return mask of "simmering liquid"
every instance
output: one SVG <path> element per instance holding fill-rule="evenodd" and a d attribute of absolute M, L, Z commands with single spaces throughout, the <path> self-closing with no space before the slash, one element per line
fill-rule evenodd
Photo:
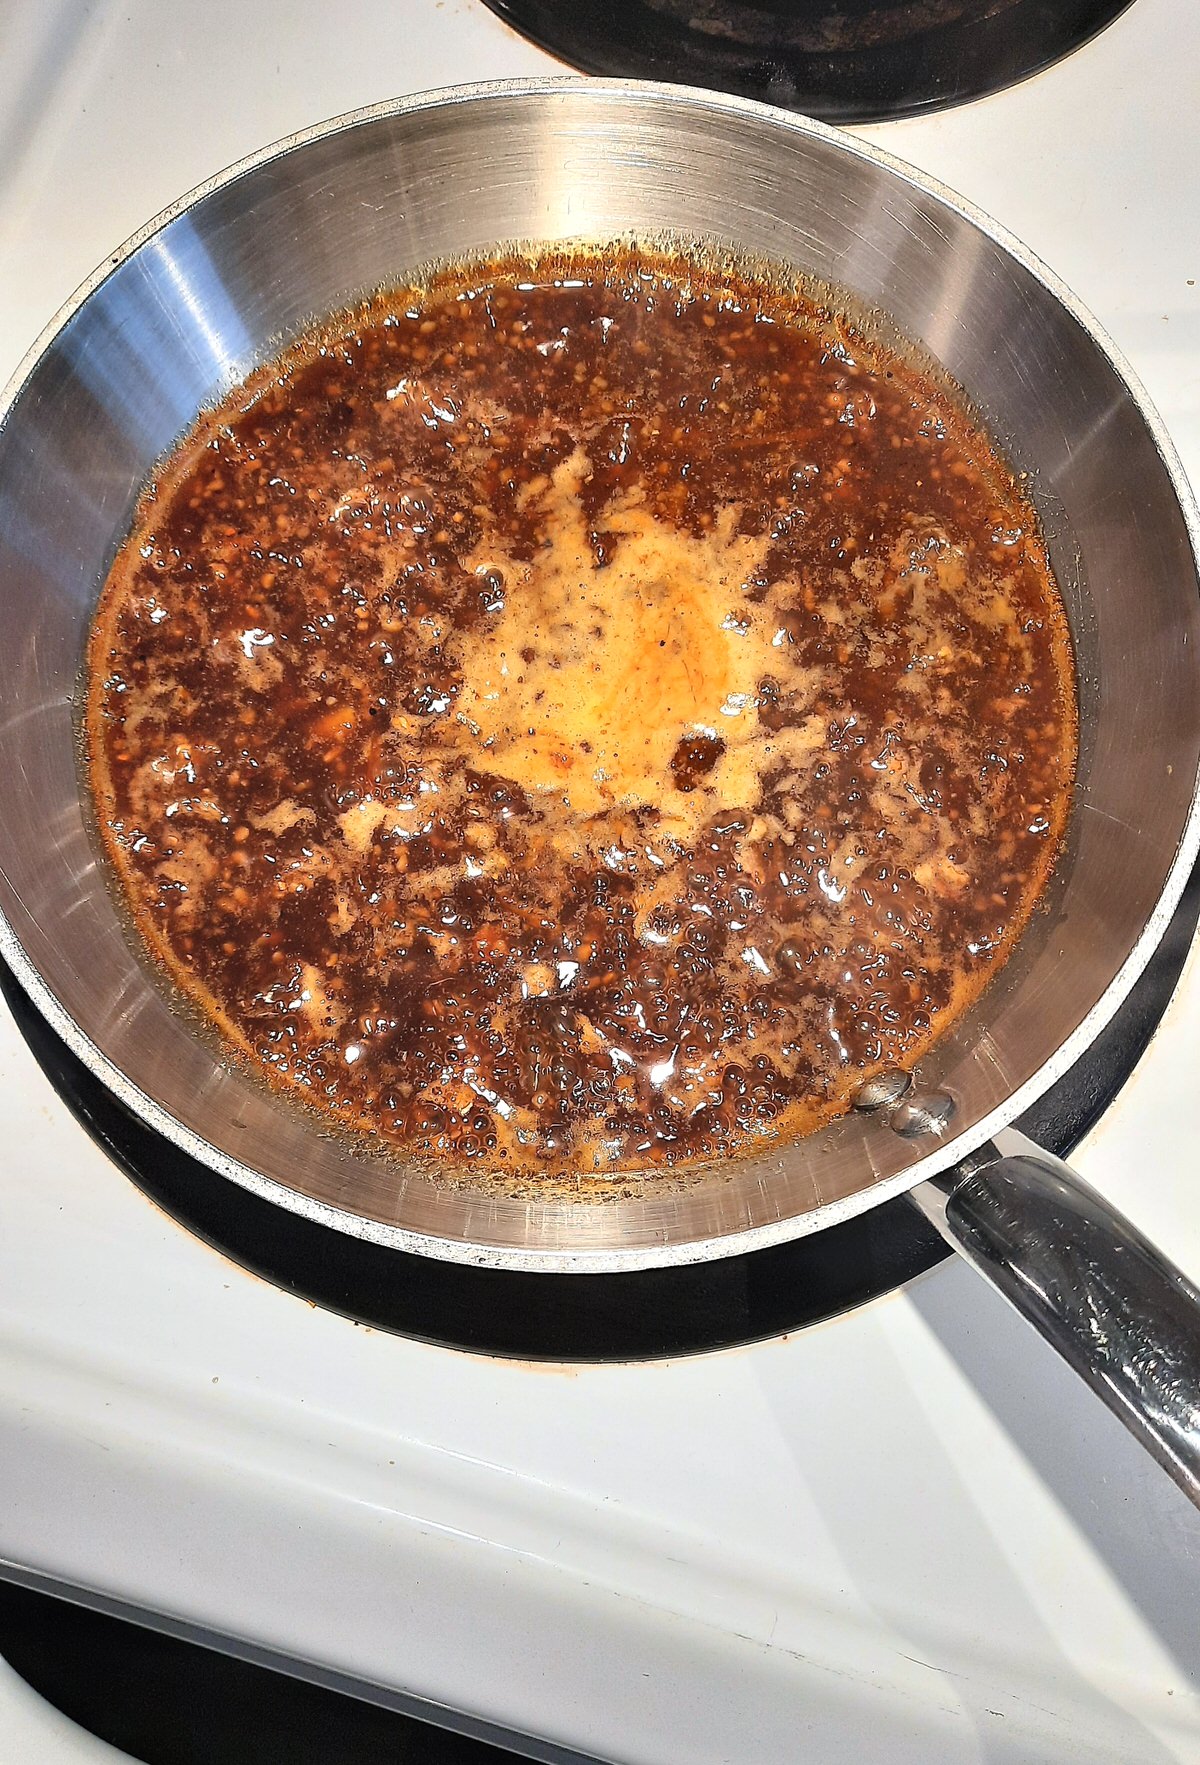
<path fill-rule="evenodd" d="M 1047 879 L 1064 827 L 1075 758 L 1074 691 L 1064 615 L 1029 506 L 987 438 L 934 379 L 830 309 L 711 266 L 631 249 L 471 264 L 369 304 L 304 339 L 203 419 L 147 492 L 100 601 L 89 657 L 88 750 L 100 829 L 139 934 L 173 979 L 246 1057 L 343 1123 L 445 1167 L 601 1174 L 733 1153 L 828 1120 L 873 1069 L 910 1065 L 997 972 Z"/>

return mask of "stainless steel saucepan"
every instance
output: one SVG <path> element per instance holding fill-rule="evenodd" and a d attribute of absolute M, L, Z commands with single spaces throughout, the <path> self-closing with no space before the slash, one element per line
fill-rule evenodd
<path fill-rule="evenodd" d="M 991 222 L 880 151 L 816 124 L 738 100 L 653 85 L 551 80 L 448 91 L 368 110 L 295 137 L 237 166 L 161 216 L 105 264 L 53 322 L 6 393 L 0 430 L 0 947 L 25 987 L 70 1047 L 144 1120 L 234 1182 L 335 1229 L 457 1262 L 589 1273 L 717 1257 L 816 1231 L 904 1192 L 1048 1336 L 1200 1502 L 1200 1294 L 1055 1159 L 993 1140 L 1085 1050 L 1126 994 L 1164 930 L 1200 844 L 1200 608 L 1197 515 L 1170 442 L 1131 376 L 1061 284 Z M 995 984 L 922 1063 L 915 1084 L 797 1144 L 733 1163 L 687 1185 L 652 1179 L 607 1201 L 448 1183 L 355 1150 L 220 1058 L 179 1012 L 126 938 L 88 829 L 78 765 L 75 695 L 90 612 L 143 480 L 193 418 L 306 323 L 431 260 L 517 240 L 600 239 L 665 230 L 766 254 L 848 288 L 926 346 L 968 393 L 1033 489 L 1068 606 L 1080 675 L 1081 761 L 1069 844 L 1047 902 Z"/>

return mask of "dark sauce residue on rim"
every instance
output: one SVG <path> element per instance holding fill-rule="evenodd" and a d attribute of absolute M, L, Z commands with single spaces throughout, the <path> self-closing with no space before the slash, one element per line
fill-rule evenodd
<path fill-rule="evenodd" d="M 1065 619 L 1030 508 L 990 442 L 941 385 L 830 307 L 702 262 L 631 248 L 462 265 L 315 331 L 204 418 L 147 492 L 101 599 L 89 657 L 88 758 L 105 844 L 144 942 L 207 1017 L 268 1074 L 348 1126 L 449 1169 L 607 1173 L 714 1157 L 806 1131 L 842 1110 L 863 1076 L 881 1065 L 909 1065 L 990 980 L 1027 919 L 1053 864 L 1067 813 L 1075 754 L 1074 695 Z"/>

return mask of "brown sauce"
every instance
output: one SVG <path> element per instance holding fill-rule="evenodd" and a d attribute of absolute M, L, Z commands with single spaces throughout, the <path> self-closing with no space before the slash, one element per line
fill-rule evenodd
<path fill-rule="evenodd" d="M 935 380 L 804 296 L 634 249 L 477 264 L 371 303 L 302 342 L 204 418 L 146 494 L 102 596 L 89 654 L 89 761 L 104 842 L 142 938 L 178 984 L 245 1056 L 350 1127 L 449 1167 L 602 1173 L 743 1151 L 763 1136 L 794 1136 L 837 1114 L 872 1069 L 912 1063 L 994 975 L 1026 921 L 1053 863 L 1067 813 L 1076 744 L 1066 622 L 1028 504 L 986 438 Z"/>

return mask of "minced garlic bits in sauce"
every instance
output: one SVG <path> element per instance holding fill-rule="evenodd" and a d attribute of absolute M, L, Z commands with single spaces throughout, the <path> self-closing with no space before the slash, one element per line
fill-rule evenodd
<path fill-rule="evenodd" d="M 627 247 L 460 264 L 315 329 L 202 420 L 146 492 L 98 607 L 88 662 L 88 758 L 103 839 L 138 935 L 171 978 L 247 1060 L 347 1128 L 458 1174 L 465 1168 L 589 1178 L 725 1155 L 806 1131 L 837 1114 L 870 1071 L 913 1062 L 994 975 L 1027 920 L 1054 862 L 1068 810 L 1075 754 L 1074 689 L 1065 618 L 1029 506 L 994 447 L 937 378 L 828 303 L 703 258 Z"/>

